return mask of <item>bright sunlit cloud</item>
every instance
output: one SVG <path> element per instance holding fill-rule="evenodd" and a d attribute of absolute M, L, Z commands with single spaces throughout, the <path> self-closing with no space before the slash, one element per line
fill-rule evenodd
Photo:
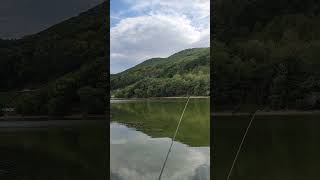
<path fill-rule="evenodd" d="M 208 47 L 210 40 L 210 0 L 134 0 L 119 0 L 115 1 L 111 0 L 111 73 L 117 73 L 129 68 L 150 58 L 157 57 L 166 57 L 178 51 L 189 48 L 200 47 Z"/>

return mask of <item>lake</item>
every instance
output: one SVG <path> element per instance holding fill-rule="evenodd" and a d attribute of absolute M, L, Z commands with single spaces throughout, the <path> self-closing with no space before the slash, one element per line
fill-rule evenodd
<path fill-rule="evenodd" d="M 180 116 L 185 104 L 186 99 L 159 99 L 157 100 L 111 101 L 110 143 L 110 160 L 111 180 L 129 180 L 136 179 L 143 180 L 158 179 L 160 172 L 168 150 Z M 163 180 L 210 180 L 210 126 L 209 99 L 191 99 L 187 108 L 171 152 L 162 176 Z"/>
<path fill-rule="evenodd" d="M 108 125 L 106 120 L 89 120 L 85 121 L 79 120 L 63 121 L 65 120 L 55 121 L 42 121 L 24 121 L 0 122 L 0 180 L 77 180 L 100 179 L 106 179 L 108 163 L 107 159 L 107 136 L 106 129 Z"/>
<path fill-rule="evenodd" d="M 313 179 L 318 179 L 319 175 L 318 172 L 320 168 L 320 133 L 319 129 L 320 125 L 320 115 L 305 115 L 283 116 L 256 116 L 248 133 L 237 161 L 234 167 L 230 180 L 290 180 Z M 215 117 L 214 129 L 212 130 L 214 143 L 213 152 L 213 179 L 226 179 L 228 173 L 246 128 L 250 120 L 249 116 L 238 116 L 236 117 Z"/>

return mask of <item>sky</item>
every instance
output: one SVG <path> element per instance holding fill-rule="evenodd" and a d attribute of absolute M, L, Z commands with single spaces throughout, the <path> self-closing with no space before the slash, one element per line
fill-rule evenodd
<path fill-rule="evenodd" d="M 65 20 L 89 9 L 103 2 L 105 0 L 1 0 L 0 5 L 0 38 L 5 39 L 21 38 L 26 35 L 37 33 L 53 25 L 61 22 Z"/>
<path fill-rule="evenodd" d="M 110 35 L 111 46 L 110 49 L 110 69 L 112 74 L 123 71 L 150 58 L 159 57 L 167 57 L 177 52 L 188 48 L 203 47 L 209 47 L 210 37 L 210 0 L 110 0 L 110 16 L 111 20 Z"/>

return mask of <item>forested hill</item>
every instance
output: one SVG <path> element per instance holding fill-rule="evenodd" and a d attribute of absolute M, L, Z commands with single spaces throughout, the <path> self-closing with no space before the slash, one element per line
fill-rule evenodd
<path fill-rule="evenodd" d="M 131 98 L 132 97 L 162 97 L 190 95 L 201 96 L 205 96 L 209 95 L 210 85 L 209 75 L 210 73 L 210 52 L 209 48 L 194 48 L 181 51 L 167 58 L 155 58 L 147 60 L 140 64 L 123 72 L 117 74 L 111 75 L 111 94 L 115 97 Z"/>
<path fill-rule="evenodd" d="M 320 109 L 320 103 L 320 1 L 308 0 L 297 0 L 293 1 L 281 0 L 258 0 L 254 1 L 244 0 L 216 0 L 214 3 L 213 16 L 214 28 L 212 51 L 214 68 L 212 68 L 214 78 L 212 82 L 213 86 L 213 101 L 216 107 L 221 107 L 226 105 L 230 108 L 236 108 L 241 106 L 250 105 L 260 106 L 275 109 Z"/>
<path fill-rule="evenodd" d="M 0 91 L 3 92 L 7 91 L 11 97 L 4 97 L 6 93 L 1 93 L 0 102 L 1 107 L 15 106 L 19 114 L 52 114 L 54 115 L 70 113 L 74 107 L 81 108 L 89 112 L 105 112 L 105 100 L 107 85 L 108 68 L 107 43 L 108 45 L 107 25 L 109 20 L 106 16 L 107 12 L 107 6 L 106 2 L 87 11 L 36 34 L 27 36 L 21 39 L 11 40 L 0 40 Z M 24 90 L 29 89 L 34 91 L 21 95 L 17 95 L 13 92 Z"/>
<path fill-rule="evenodd" d="M 79 15 L 56 25 L 46 30 L 33 35 L 27 36 L 21 39 L 8 41 L 0 41 L 0 79 L 1 89 L 25 88 L 26 87 L 31 88 L 39 84 L 42 84 L 55 79 L 65 74 L 78 69 L 85 63 L 89 63 L 98 58 L 106 56 L 106 44 L 107 38 L 106 29 L 106 16 L 105 3 Z"/>

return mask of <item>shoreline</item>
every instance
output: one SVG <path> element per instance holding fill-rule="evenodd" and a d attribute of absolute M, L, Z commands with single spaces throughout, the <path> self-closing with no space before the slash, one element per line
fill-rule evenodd
<path fill-rule="evenodd" d="M 97 115 L 89 115 L 85 117 L 81 115 L 70 115 L 59 117 L 54 117 L 45 115 L 25 116 L 18 115 L 12 116 L 1 116 L 0 119 L 0 123 L 2 122 L 15 121 L 43 121 L 58 120 L 56 121 L 63 120 L 83 120 L 87 121 L 94 120 L 107 120 L 108 116 L 106 115 L 99 114 Z M 255 116 L 285 116 L 304 115 L 320 115 L 320 110 L 305 111 L 299 110 L 280 110 L 276 111 L 258 111 Z M 241 116 L 248 116 L 252 114 L 252 112 L 238 112 L 234 113 L 231 111 L 221 111 L 217 112 L 212 112 L 209 114 L 213 117 L 222 117 Z"/>
<path fill-rule="evenodd" d="M 107 120 L 107 115 L 99 114 L 97 115 L 88 115 L 85 117 L 81 115 L 68 115 L 66 116 L 56 117 L 45 115 L 24 116 L 19 115 L 9 116 L 1 116 L 0 118 L 0 122 L 15 121 L 41 121 L 60 120 Z"/>
<path fill-rule="evenodd" d="M 256 114 L 256 116 L 285 116 L 302 115 L 320 115 L 320 110 L 305 111 L 299 110 L 281 110 L 277 111 L 258 111 Z M 253 113 L 247 112 L 241 112 L 233 113 L 230 111 L 227 111 L 223 112 L 215 112 L 211 113 L 211 116 L 217 116 L 215 117 L 222 116 L 248 116 L 252 114 Z"/>
<path fill-rule="evenodd" d="M 171 97 L 155 97 L 139 98 L 110 98 L 110 101 L 115 100 L 148 100 L 152 99 L 150 100 L 155 99 L 185 99 L 189 97 L 183 96 L 173 96 Z M 206 99 L 210 98 L 210 96 L 190 96 L 190 99 Z"/>

